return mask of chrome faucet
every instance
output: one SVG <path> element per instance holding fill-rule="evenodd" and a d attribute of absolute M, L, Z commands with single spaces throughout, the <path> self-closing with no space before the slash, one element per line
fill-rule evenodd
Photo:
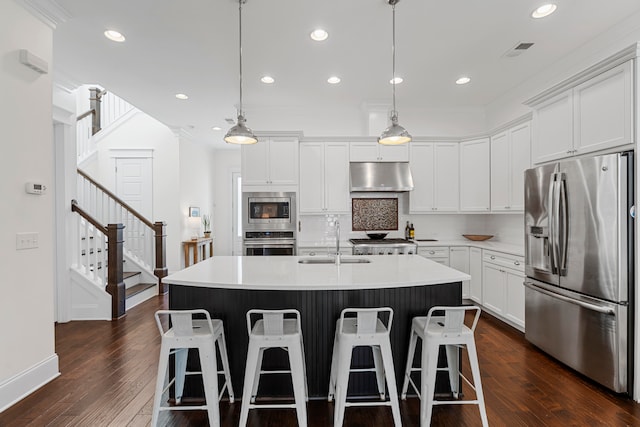
<path fill-rule="evenodd" d="M 340 228 L 339 220 L 335 219 L 336 239 L 336 244 L 335 259 L 335 263 L 336 265 L 340 265 Z"/>

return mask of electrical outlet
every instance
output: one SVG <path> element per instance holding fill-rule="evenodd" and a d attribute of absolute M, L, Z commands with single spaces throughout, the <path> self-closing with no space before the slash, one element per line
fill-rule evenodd
<path fill-rule="evenodd" d="M 39 233 L 35 232 L 27 232 L 23 233 L 16 233 L 16 249 L 19 250 L 30 249 L 37 248 L 39 244 Z"/>

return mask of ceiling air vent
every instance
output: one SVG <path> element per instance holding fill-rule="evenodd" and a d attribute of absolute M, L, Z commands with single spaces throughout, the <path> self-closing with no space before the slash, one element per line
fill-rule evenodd
<path fill-rule="evenodd" d="M 506 57 L 511 58 L 519 56 L 534 45 L 534 43 L 528 42 L 521 42 L 516 45 L 507 51 L 503 56 Z"/>
<path fill-rule="evenodd" d="M 235 120 L 232 118 L 225 118 L 225 121 L 229 124 L 235 124 Z"/>

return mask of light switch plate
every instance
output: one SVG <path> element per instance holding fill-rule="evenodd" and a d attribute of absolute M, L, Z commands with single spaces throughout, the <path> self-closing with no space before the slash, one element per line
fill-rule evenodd
<path fill-rule="evenodd" d="M 35 232 L 26 232 L 22 233 L 16 233 L 16 250 L 32 249 L 38 247 L 39 233 Z"/>

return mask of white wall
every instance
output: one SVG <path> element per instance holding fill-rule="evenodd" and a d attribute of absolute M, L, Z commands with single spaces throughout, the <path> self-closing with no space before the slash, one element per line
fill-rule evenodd
<path fill-rule="evenodd" d="M 98 162 L 97 173 L 93 177 L 114 192 L 114 173 L 112 166 L 111 150 L 125 150 L 146 149 L 153 150 L 153 210 L 152 221 L 163 221 L 167 223 L 167 265 L 170 273 L 179 270 L 181 266 L 182 215 L 180 209 L 180 167 L 179 158 L 180 154 L 179 139 L 168 127 L 144 113 L 138 113 L 101 139 L 98 145 Z"/>
<path fill-rule="evenodd" d="M 54 347 L 54 318 L 53 301 L 54 279 L 54 162 L 52 132 L 52 84 L 50 74 L 41 75 L 19 63 L 18 49 L 27 49 L 52 65 L 52 30 L 13 1 L 4 0 L 0 9 L 0 91 L 2 98 L 0 105 L 0 127 L 3 133 L 2 154 L 0 161 L 1 174 L 0 197 L 4 202 L 0 224 L 0 274 L 3 284 L 3 294 L 0 300 L 0 322 L 2 329 L 0 336 L 0 411 L 59 374 L 58 362 Z M 16 235 L 20 232 L 38 232 L 38 248 L 16 251 Z M 48 188 L 47 194 L 39 196 L 25 194 L 25 184 L 28 180 L 45 184 Z"/>
<path fill-rule="evenodd" d="M 189 224 L 189 207 L 194 206 L 199 207 L 202 215 L 212 215 L 214 210 L 213 203 L 215 191 L 214 186 L 214 149 L 181 138 L 179 146 L 180 153 L 179 164 L 180 175 L 179 206 L 182 227 L 181 240 L 187 240 L 194 236 L 202 236 L 204 231 L 200 219 L 193 225 Z M 182 267 L 185 261 L 182 259 Z"/>
<path fill-rule="evenodd" d="M 233 247 L 232 219 L 232 173 L 235 171 L 239 172 L 241 167 L 241 153 L 238 148 L 237 150 L 216 150 L 214 165 L 214 195 L 215 193 L 212 227 L 214 242 L 214 251 L 216 255 L 231 255 Z"/>

